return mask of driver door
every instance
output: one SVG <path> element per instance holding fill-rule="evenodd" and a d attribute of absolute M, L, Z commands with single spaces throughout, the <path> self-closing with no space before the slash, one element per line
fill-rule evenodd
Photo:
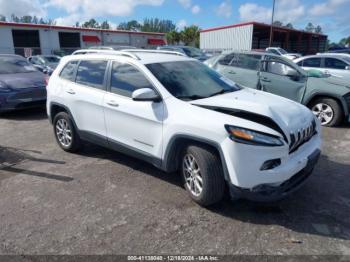
<path fill-rule="evenodd" d="M 285 97 L 294 101 L 301 102 L 306 88 L 307 77 L 303 75 L 299 72 L 293 67 L 285 61 L 274 58 L 273 59 L 264 61 L 262 70 L 260 73 L 260 79 L 261 89 L 264 91 Z"/>

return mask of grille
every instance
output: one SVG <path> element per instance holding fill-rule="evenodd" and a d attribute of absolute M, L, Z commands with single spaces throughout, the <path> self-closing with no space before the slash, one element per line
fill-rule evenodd
<path fill-rule="evenodd" d="M 316 130 L 316 123 L 314 119 L 310 124 L 303 128 L 291 133 L 290 136 L 290 140 L 289 153 L 293 153 L 295 151 L 301 146 L 308 141 L 317 133 Z"/>

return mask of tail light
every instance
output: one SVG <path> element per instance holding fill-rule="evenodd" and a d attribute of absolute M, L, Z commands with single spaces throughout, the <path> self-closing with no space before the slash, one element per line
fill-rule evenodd
<path fill-rule="evenodd" d="M 44 79 L 45 85 L 47 88 L 49 81 L 49 76 L 45 76 Z"/>

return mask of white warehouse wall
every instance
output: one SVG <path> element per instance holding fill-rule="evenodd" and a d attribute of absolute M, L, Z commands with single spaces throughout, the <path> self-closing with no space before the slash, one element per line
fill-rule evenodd
<path fill-rule="evenodd" d="M 227 50 L 251 50 L 252 48 L 253 29 L 253 25 L 243 25 L 245 26 L 240 26 L 215 30 L 206 32 L 200 32 L 200 48 L 206 50 L 220 51 Z"/>
<path fill-rule="evenodd" d="M 40 29 L 39 32 L 39 34 L 41 49 L 43 55 L 50 55 L 52 50 L 59 49 L 60 49 L 58 31 L 54 30 L 44 29 Z"/>
<path fill-rule="evenodd" d="M 5 27 L 0 27 L 0 53 L 5 54 L 14 54 L 13 40 L 11 28 Z"/>

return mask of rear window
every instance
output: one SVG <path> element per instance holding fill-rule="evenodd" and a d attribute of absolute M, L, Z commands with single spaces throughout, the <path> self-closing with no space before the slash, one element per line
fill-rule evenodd
<path fill-rule="evenodd" d="M 307 59 L 303 60 L 302 66 L 303 65 L 305 67 L 321 67 L 321 58 L 311 58 Z"/>
<path fill-rule="evenodd" d="M 71 81 L 75 81 L 75 74 L 78 62 L 79 61 L 72 61 L 66 64 L 66 65 L 61 72 L 60 75 L 61 78 Z"/>
<path fill-rule="evenodd" d="M 27 62 L 27 60 L 15 57 L 0 57 L 0 74 L 6 74 L 25 73 L 33 72 L 38 71 L 31 64 Z"/>
<path fill-rule="evenodd" d="M 86 85 L 100 89 L 104 89 L 103 86 L 104 78 L 107 65 L 107 61 L 95 60 L 88 60 L 84 61 L 83 59 L 79 65 L 77 72 L 76 82 L 81 84 Z"/>

